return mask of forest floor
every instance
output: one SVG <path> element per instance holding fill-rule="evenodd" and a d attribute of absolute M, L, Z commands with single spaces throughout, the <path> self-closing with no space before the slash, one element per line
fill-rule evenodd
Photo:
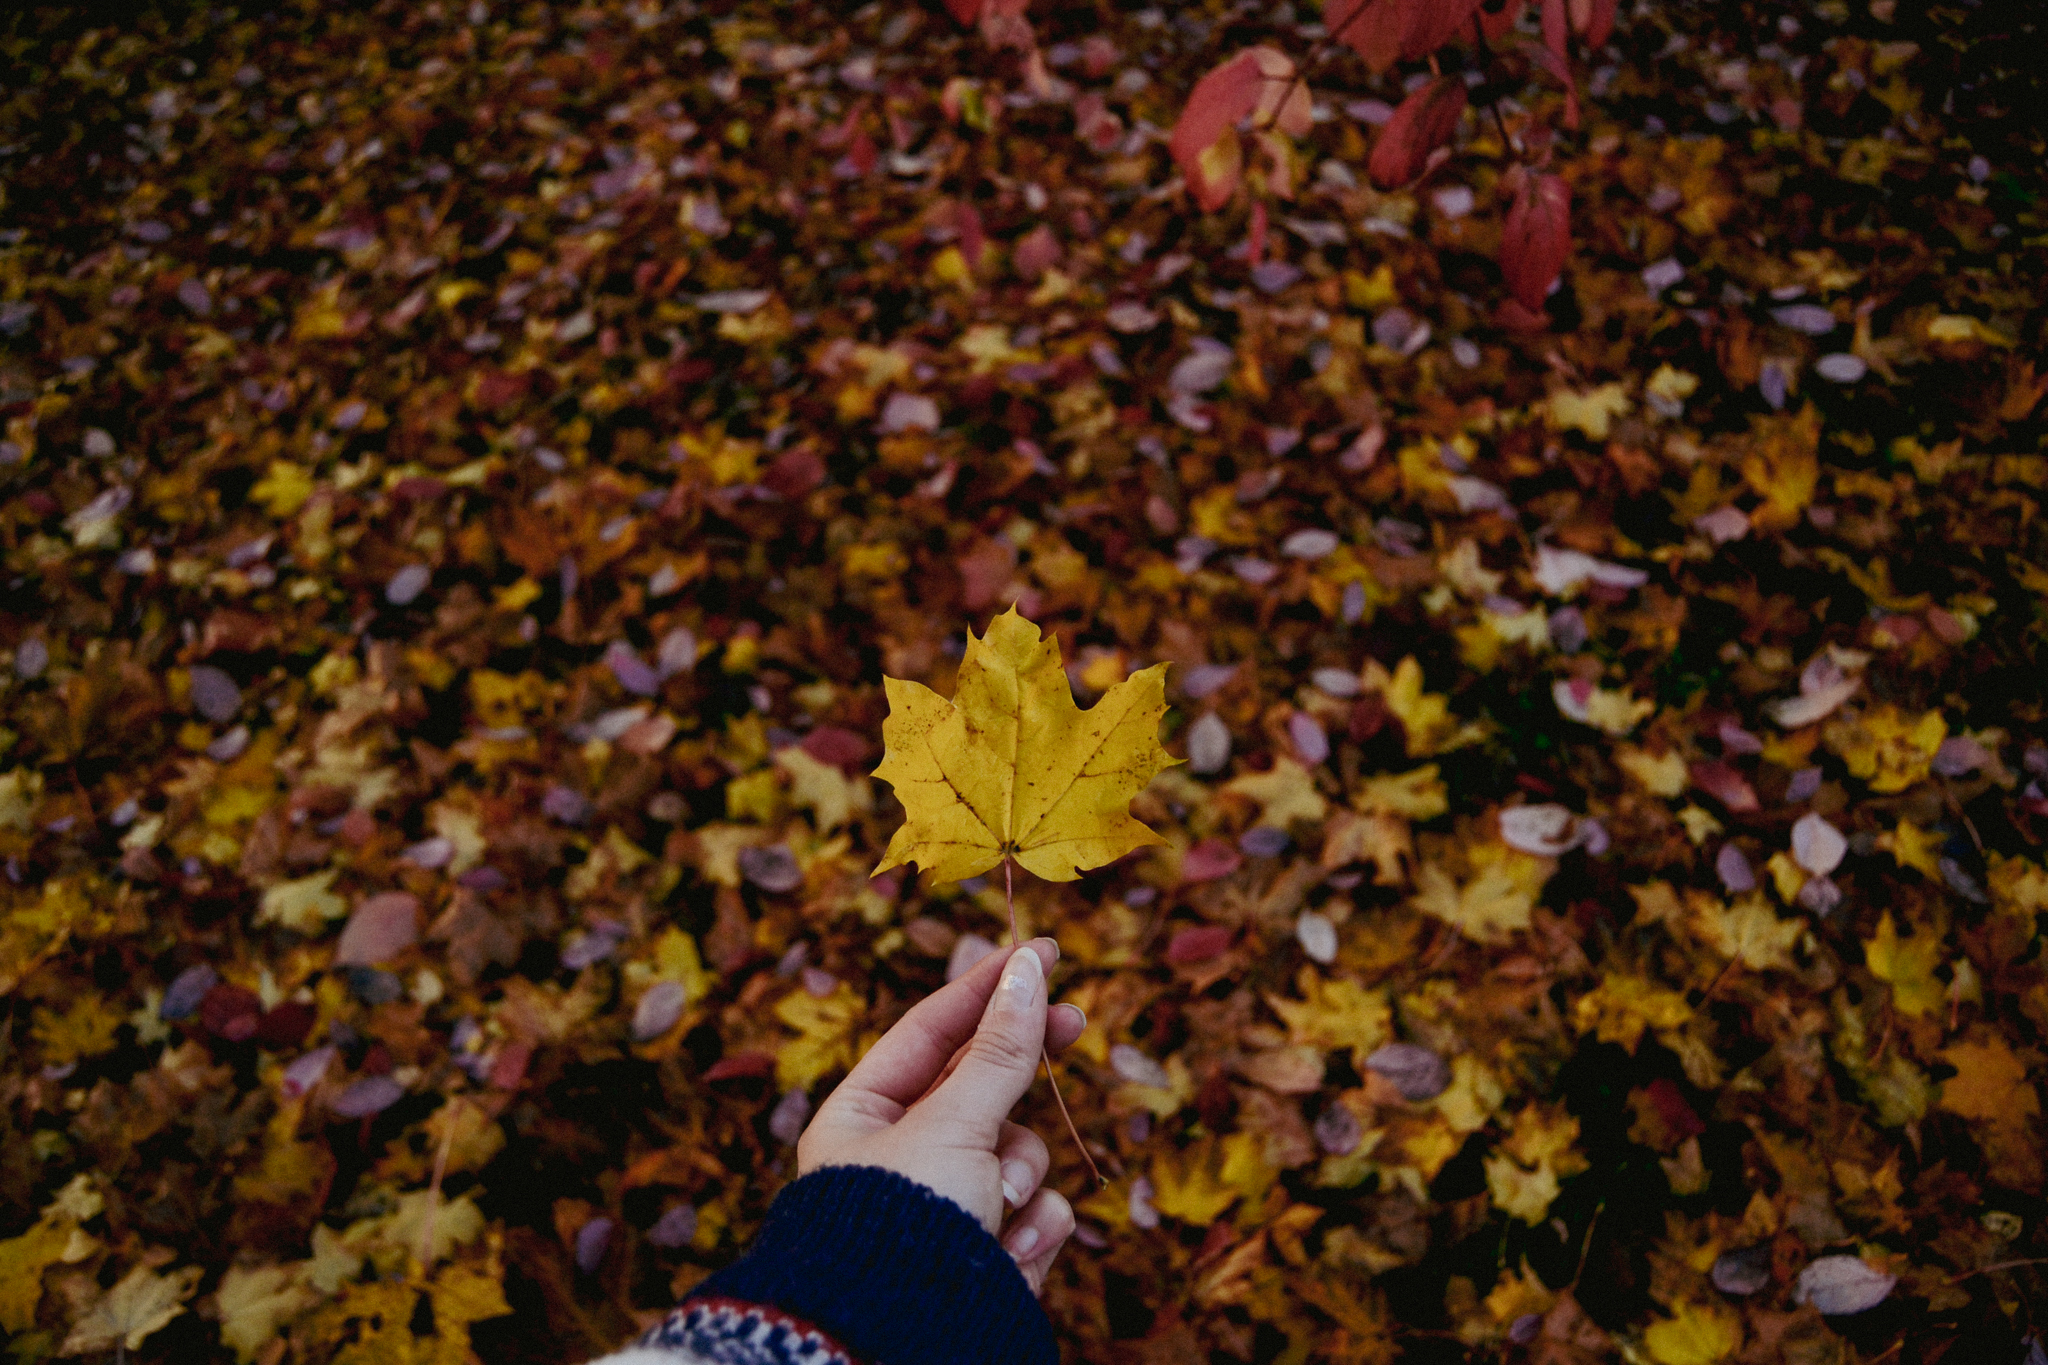
<path fill-rule="evenodd" d="M 877 782 L 885 674 L 949 690 L 966 637 L 1011 603 L 1056 636 L 1083 704 L 1141 666 L 1168 661 L 1170 769 L 1134 807 L 1169 842 L 1069 883 L 1019 885 L 1019 914 L 1064 948 L 1052 989 L 1090 1017 L 1060 1081 L 1108 1186 L 1092 1191 L 1043 1084 L 1025 1102 L 1082 1220 L 1045 1297 L 1073 1361 L 2034 1360 L 2044 1229 L 2048 693 L 2046 268 L 2038 21 L 2015 5 L 1635 6 L 1582 73 L 1585 126 L 1557 141 L 1575 245 L 1541 328 L 1501 322 L 1502 140 L 1556 117 L 1555 87 L 1468 116 L 1453 155 L 1410 191 L 1369 189 L 1364 162 L 1404 76 L 1318 55 L 1299 191 L 1254 234 L 1243 201 L 1202 216 L 1178 185 L 1164 138 L 1199 75 L 1249 43 L 1320 51 L 1289 5 L 1044 6 L 1045 83 L 933 6 L 395 0 L 383 4 L 21 6 L 0 22 L 0 1321 L 15 1360 L 567 1362 L 610 1348 L 745 1245 L 791 1165 L 794 1134 L 866 1042 L 1005 932 L 1001 886 L 869 877 L 903 812 Z"/>

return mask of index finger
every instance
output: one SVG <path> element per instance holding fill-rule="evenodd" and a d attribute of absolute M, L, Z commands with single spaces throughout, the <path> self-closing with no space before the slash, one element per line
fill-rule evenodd
<path fill-rule="evenodd" d="M 873 1046 L 842 1081 L 839 1091 L 855 1090 L 878 1096 L 906 1108 L 924 1094 L 955 1055 L 974 1035 L 1010 953 L 1000 949 L 990 953 L 967 972 L 914 1007 Z M 1035 949 L 1047 973 L 1059 956 L 1054 940 L 1040 937 L 1024 945 Z"/>

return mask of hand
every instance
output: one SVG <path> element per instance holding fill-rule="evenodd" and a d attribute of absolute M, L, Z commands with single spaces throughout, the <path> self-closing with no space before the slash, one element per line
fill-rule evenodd
<path fill-rule="evenodd" d="M 1071 1206 L 1057 1191 L 1039 1188 L 1051 1160 L 1044 1140 L 1006 1116 L 1031 1085 L 1043 1051 L 1063 1050 L 1081 1034 L 1086 1017 L 1072 1004 L 1048 1010 L 1046 972 L 1059 956 L 1054 941 L 1041 937 L 1012 952 L 992 952 L 972 969 L 913 1008 L 871 1048 L 817 1112 L 797 1146 L 798 1173 L 839 1165 L 875 1166 L 897 1172 L 956 1202 L 993 1234 L 998 1232 L 1006 1204 L 1017 1211 L 999 1236 L 1035 1292 L 1075 1224 Z"/>

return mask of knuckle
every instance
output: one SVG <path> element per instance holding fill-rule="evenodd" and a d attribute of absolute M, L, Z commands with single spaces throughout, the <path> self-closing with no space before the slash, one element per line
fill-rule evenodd
<path fill-rule="evenodd" d="M 983 1063 L 1008 1071 L 1032 1068 L 1037 1062 L 1037 1051 L 1024 1040 L 1012 1034 L 989 1031 L 976 1036 L 970 1048 L 970 1054 L 978 1057 Z"/>

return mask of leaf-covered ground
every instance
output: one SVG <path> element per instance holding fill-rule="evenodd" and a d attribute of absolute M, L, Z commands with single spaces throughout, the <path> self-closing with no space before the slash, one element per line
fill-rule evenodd
<path fill-rule="evenodd" d="M 1001 931 L 1001 887 L 867 880 L 902 812 L 874 782 L 886 672 L 948 691 L 965 636 L 1012 600 L 1058 636 L 1084 701 L 1142 665 L 1168 660 L 1170 770 L 1136 806 L 1171 841 L 1073 884 L 1021 886 L 1021 915 L 1064 946 L 1053 988 L 1092 1020 L 1062 1083 L 1110 1185 L 1094 1194 L 1063 1139 L 1052 1176 L 1083 1214 L 1046 1297 L 1074 1360 L 2020 1361 L 2048 1284 L 2038 1072 L 2048 1020 L 2044 619 L 2044 272 L 2038 26 L 2015 5 L 1662 6 L 1630 12 L 1585 82 L 1588 126 L 1559 144 L 1576 244 L 1544 332 L 1498 327 L 1502 143 L 1556 87 L 1467 116 L 1455 156 L 1410 193 L 1364 189 L 1373 126 L 1402 91 L 1342 56 L 1313 59 L 1302 189 L 1251 253 L 1244 207 L 1193 214 L 1163 140 L 1199 73 L 1247 42 L 1313 54 L 1312 15 L 1262 5 L 1056 6 L 1034 18 L 1051 88 L 933 7 L 405 0 L 404 4 L 160 5 L 97 27 L 91 5 L 17 8 L 0 52 L 0 1327 L 17 1359 L 563 1362 L 608 1347 L 745 1244 L 789 1166 L 802 1120 L 863 1044 Z"/>

